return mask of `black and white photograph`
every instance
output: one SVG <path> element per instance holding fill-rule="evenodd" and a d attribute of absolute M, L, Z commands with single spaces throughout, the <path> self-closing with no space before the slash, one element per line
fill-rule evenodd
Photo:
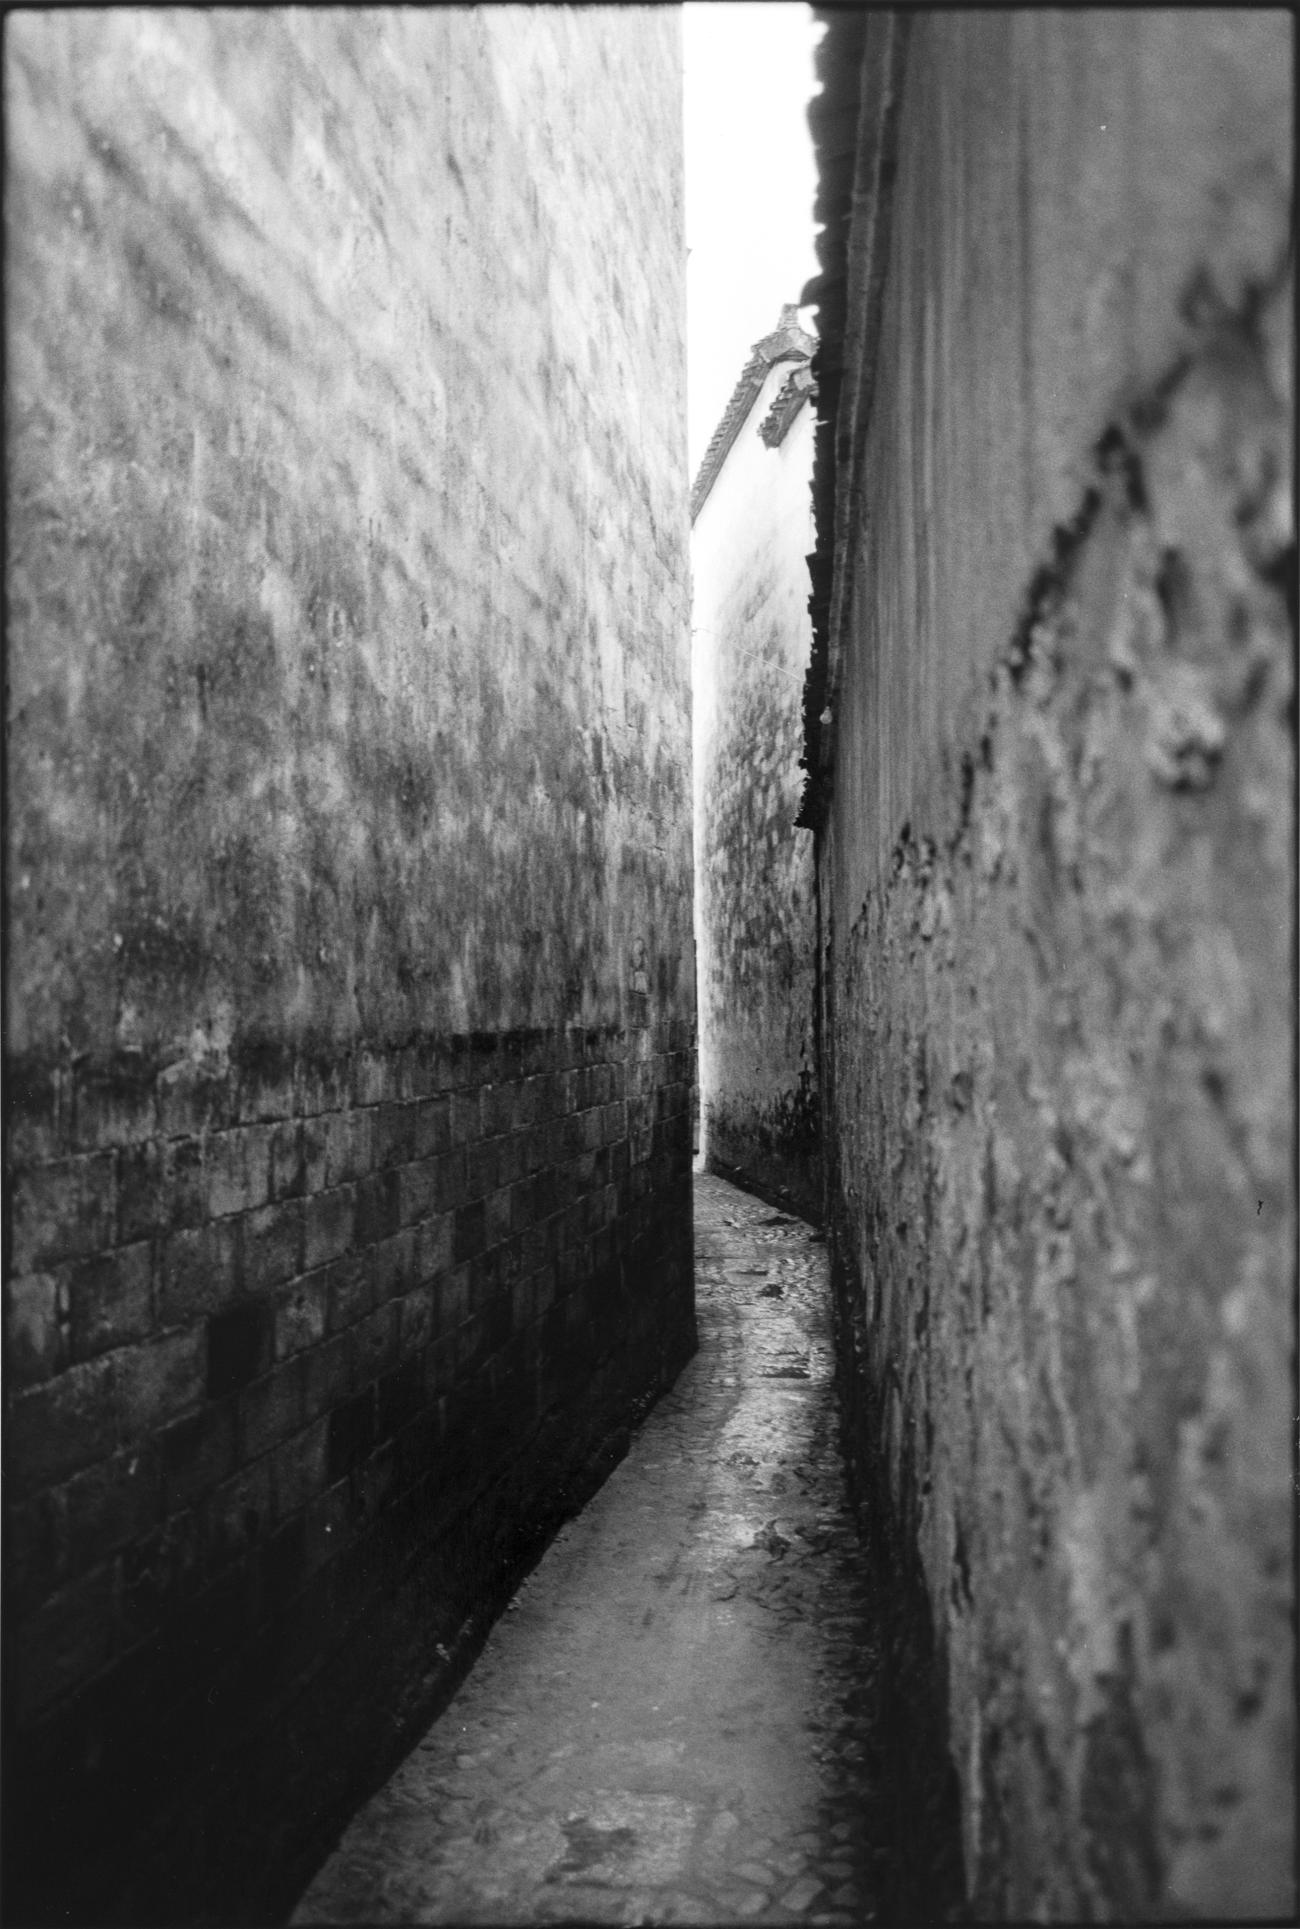
<path fill-rule="evenodd" d="M 3 1399 L 0 1912 L 11 1929 L 856 1925 L 1285 1924 L 1296 1919 L 1300 1454 L 1293 10 L 1250 7 L 489 4 L 24 7 L 2 14 L 4 263 Z"/>

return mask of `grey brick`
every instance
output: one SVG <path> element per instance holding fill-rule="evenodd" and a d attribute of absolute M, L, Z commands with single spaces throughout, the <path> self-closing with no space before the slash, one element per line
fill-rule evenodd
<path fill-rule="evenodd" d="M 113 1244 L 116 1207 L 116 1154 L 107 1151 L 70 1158 L 17 1174 L 12 1189 L 13 1224 L 11 1266 L 15 1274 L 39 1271 L 62 1259 L 82 1256 L 107 1248 Z"/>
<path fill-rule="evenodd" d="M 426 1218 L 435 1210 L 436 1182 L 437 1175 L 434 1160 L 430 1158 L 398 1167 L 400 1223 L 405 1226 Z"/>
<path fill-rule="evenodd" d="M 274 1301 L 274 1354 L 278 1361 L 322 1341 L 327 1328 L 331 1268 L 326 1267 L 300 1277 L 277 1290 Z"/>
<path fill-rule="evenodd" d="M 242 1460 L 250 1461 L 270 1451 L 299 1428 L 304 1418 L 306 1374 L 302 1357 L 298 1356 L 277 1365 L 242 1391 L 238 1399 L 239 1452 Z"/>
<path fill-rule="evenodd" d="M 302 1200 L 292 1199 L 268 1206 L 250 1214 L 241 1221 L 243 1282 L 249 1292 L 260 1292 L 278 1285 L 311 1267 L 303 1264 L 303 1238 L 304 1206 Z"/>
<path fill-rule="evenodd" d="M 355 1188 L 349 1185 L 308 1197 L 303 1208 L 303 1268 L 312 1270 L 345 1253 L 354 1241 L 356 1206 Z"/>
<path fill-rule="evenodd" d="M 374 1268 L 373 1250 L 347 1255 L 324 1268 L 326 1299 L 326 1316 L 327 1332 L 333 1334 L 354 1323 L 372 1309 L 374 1296 L 373 1277 Z"/>
<path fill-rule="evenodd" d="M 119 1435 L 123 1443 L 143 1439 L 174 1417 L 178 1417 L 200 1405 L 206 1396 L 207 1335 L 205 1326 L 198 1326 L 114 1354 L 116 1366 L 115 1397 Z"/>
<path fill-rule="evenodd" d="M 159 1251 L 157 1277 L 157 1313 L 160 1329 L 188 1324 L 227 1304 L 241 1289 L 243 1232 L 239 1221 L 229 1220 L 200 1228 L 176 1232 L 163 1239 Z"/>
<path fill-rule="evenodd" d="M 210 1134 L 204 1141 L 203 1186 L 206 1214 L 214 1218 L 253 1210 L 267 1203 L 270 1193 L 269 1128 L 262 1125 L 243 1125 Z"/>
<path fill-rule="evenodd" d="M 150 1241 L 142 1241 L 66 1267 L 66 1289 L 73 1358 L 82 1359 L 143 1338 L 153 1326 L 152 1288 L 153 1270 L 153 1249 Z"/>
<path fill-rule="evenodd" d="M 7 1472 L 17 1491 L 30 1493 L 68 1478 L 93 1462 L 109 1459 L 115 1450 L 117 1433 L 116 1363 L 110 1356 L 72 1367 L 40 1385 L 14 1394 L 10 1402 L 7 1439 Z"/>
<path fill-rule="evenodd" d="M 66 1286 L 61 1268 L 59 1273 L 30 1274 L 5 1281 L 5 1365 L 11 1387 L 31 1385 L 47 1379 L 68 1364 L 70 1350 L 66 1322 Z"/>
<path fill-rule="evenodd" d="M 373 1263 L 374 1299 L 376 1306 L 407 1293 L 420 1274 L 418 1228 L 408 1227 L 375 1246 Z"/>

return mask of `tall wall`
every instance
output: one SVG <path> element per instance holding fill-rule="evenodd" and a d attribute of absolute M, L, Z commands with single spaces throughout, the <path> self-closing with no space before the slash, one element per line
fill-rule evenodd
<path fill-rule="evenodd" d="M 8 422 L 10 1240 L 6 1305 L 7 1867 L 12 1914 L 179 1920 L 201 1907 L 227 1920 L 284 1904 L 341 1815 L 445 1687 L 509 1578 L 590 1483 L 693 1347 L 689 1193 L 692 1032 L 689 660 L 678 22 L 668 11 L 492 9 L 32 12 L 6 21 Z"/>
<path fill-rule="evenodd" d="M 1294 1908 L 1294 1175 L 1292 301 L 1289 277 L 1292 31 L 1281 13 L 833 14 L 821 54 L 823 400 L 838 403 L 818 452 L 817 649 L 808 685 L 808 821 L 816 824 L 823 910 L 827 1135 L 840 1338 L 857 1463 L 884 1519 L 895 1573 L 928 1613 L 933 1673 L 960 1790 L 967 1885 L 981 1917 L 1287 1916 Z"/>
<path fill-rule="evenodd" d="M 815 402 L 782 400 L 812 349 L 790 312 L 790 324 L 756 345 L 697 479 L 692 541 L 697 903 L 701 1152 L 709 1167 L 821 1219 L 822 1187 L 815 1026 L 815 882 L 812 834 L 794 826 L 800 798 L 801 690 L 810 644 L 806 558 L 813 539 L 809 494 Z"/>

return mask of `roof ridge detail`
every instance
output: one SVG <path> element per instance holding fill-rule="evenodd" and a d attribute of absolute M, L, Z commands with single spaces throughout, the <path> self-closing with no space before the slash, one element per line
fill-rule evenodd
<path fill-rule="evenodd" d="M 694 523 L 772 367 L 783 361 L 808 363 L 816 346 L 816 339 L 801 328 L 797 320 L 798 304 L 783 304 L 776 329 L 753 344 L 730 399 L 704 455 L 691 492 L 689 510 Z"/>
<path fill-rule="evenodd" d="M 800 363 L 793 368 L 774 398 L 768 413 L 759 427 L 759 436 L 768 447 L 778 447 L 784 439 L 805 401 L 815 397 L 817 391 L 816 382 L 810 363 Z"/>

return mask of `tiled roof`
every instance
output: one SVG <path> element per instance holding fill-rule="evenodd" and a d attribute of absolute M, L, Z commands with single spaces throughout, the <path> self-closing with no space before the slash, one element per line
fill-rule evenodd
<path fill-rule="evenodd" d="M 697 517 L 772 367 L 784 360 L 807 364 L 815 347 L 815 339 L 798 326 L 796 303 L 783 306 L 777 328 L 753 346 L 728 404 L 708 446 L 691 492 L 690 509 L 692 522 Z"/>
<path fill-rule="evenodd" d="M 764 443 L 770 447 L 780 446 L 803 404 L 816 394 L 815 379 L 810 366 L 806 363 L 795 367 L 778 392 L 758 432 Z"/>

